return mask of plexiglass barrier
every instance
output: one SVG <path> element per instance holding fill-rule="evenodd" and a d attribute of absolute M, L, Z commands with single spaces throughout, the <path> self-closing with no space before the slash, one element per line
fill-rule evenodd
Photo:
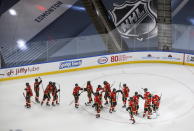
<path fill-rule="evenodd" d="M 20 41 L 20 45 L 16 44 L 10 47 L 9 45 L 2 45 L 1 51 L 2 65 L 4 67 L 9 67 L 25 65 L 39 63 L 62 60 L 67 59 L 78 58 L 83 57 L 100 55 L 107 54 L 113 51 L 107 46 L 113 42 L 110 33 L 108 34 L 99 34 L 87 36 L 80 36 L 72 38 L 54 39 L 50 39 L 42 41 L 24 43 L 24 42 Z M 194 52 L 194 27 L 185 25 L 172 25 L 172 51 Z M 116 40 L 123 46 L 127 46 L 127 51 L 142 51 L 155 50 L 159 50 L 158 45 L 158 35 L 151 37 L 147 34 L 142 37 L 135 36 L 124 37 L 120 35 L 118 30 L 116 30 L 111 33 L 117 32 L 119 35 L 119 39 Z M 136 32 L 136 30 L 133 31 Z"/>

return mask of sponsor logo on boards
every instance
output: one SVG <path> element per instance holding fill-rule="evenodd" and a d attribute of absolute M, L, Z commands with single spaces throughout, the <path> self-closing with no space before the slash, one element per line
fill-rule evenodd
<path fill-rule="evenodd" d="M 104 56 L 102 57 L 101 57 L 96 61 L 100 64 L 106 64 L 108 62 L 108 58 Z"/>
<path fill-rule="evenodd" d="M 73 67 L 77 67 L 81 65 L 82 65 L 82 60 L 75 60 L 73 61 L 69 61 L 61 62 L 59 66 L 59 69 L 69 68 Z"/>

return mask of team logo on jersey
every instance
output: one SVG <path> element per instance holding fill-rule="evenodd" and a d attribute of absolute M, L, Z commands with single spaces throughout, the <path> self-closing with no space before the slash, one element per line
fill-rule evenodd
<path fill-rule="evenodd" d="M 137 1 L 137 0 L 134 2 L 125 1 L 122 5 L 113 4 L 114 7 L 112 11 L 110 11 L 110 13 L 112 17 L 114 23 L 117 28 L 118 32 L 120 33 L 122 37 L 127 38 L 136 38 L 136 39 L 141 41 L 145 39 L 147 39 L 153 37 L 157 35 L 157 27 L 156 18 L 157 16 L 150 6 L 150 4 L 151 0 L 143 0 Z"/>

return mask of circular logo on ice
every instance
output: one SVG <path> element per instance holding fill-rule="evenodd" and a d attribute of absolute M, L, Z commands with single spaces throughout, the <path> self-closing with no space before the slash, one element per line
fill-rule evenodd
<path fill-rule="evenodd" d="M 108 58 L 106 57 L 100 57 L 97 62 L 100 64 L 104 64 L 108 62 Z"/>

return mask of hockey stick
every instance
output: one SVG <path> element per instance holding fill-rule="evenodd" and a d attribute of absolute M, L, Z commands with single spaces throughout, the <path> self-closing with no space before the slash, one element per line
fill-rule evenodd
<path fill-rule="evenodd" d="M 111 85 L 110 87 L 113 87 L 115 83 L 115 80 Z"/>
<path fill-rule="evenodd" d="M 24 92 L 23 91 L 23 95 L 26 101 L 26 97 Z M 31 99 L 32 103 L 36 104 L 36 102 L 35 102 L 32 100 Z"/>
<path fill-rule="evenodd" d="M 119 88 L 121 91 L 121 81 L 119 84 Z"/>
<path fill-rule="evenodd" d="M 41 86 L 44 94 L 44 92 L 43 81 L 41 82 Z M 38 77 L 40 81 L 41 80 L 42 80 L 40 77 Z"/>
<path fill-rule="evenodd" d="M 60 85 L 61 84 L 57 83 L 59 87 L 59 91 L 60 89 L 59 94 L 59 104 L 60 102 L 60 91 L 61 93 Z"/>
<path fill-rule="evenodd" d="M 121 92 L 121 81 L 119 84 L 119 89 Z M 119 94 L 116 99 L 118 100 L 118 98 Z"/>
<path fill-rule="evenodd" d="M 69 104 L 69 105 L 73 104 L 74 100 L 72 100 Z"/>

